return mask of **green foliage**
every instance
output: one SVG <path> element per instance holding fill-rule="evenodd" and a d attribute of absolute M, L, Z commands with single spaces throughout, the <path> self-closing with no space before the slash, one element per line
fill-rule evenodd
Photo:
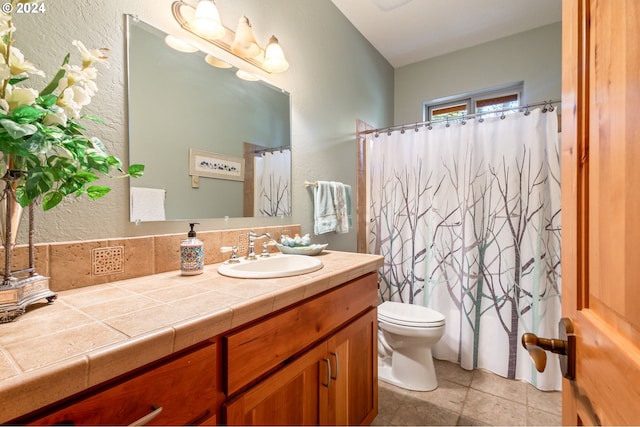
<path fill-rule="evenodd" d="M 84 129 L 72 120 L 68 120 L 67 126 L 56 125 L 48 126 L 40 121 L 55 104 L 55 96 L 49 94 L 41 99 L 40 105 L 17 107 L 10 116 L 0 119 L 0 150 L 3 155 L 3 160 L 12 159 L 12 169 L 23 171 L 24 175 L 18 182 L 16 194 L 18 201 L 24 207 L 41 197 L 43 210 L 48 210 L 56 206 L 67 196 L 73 194 L 80 196 L 85 194 L 93 200 L 104 197 L 111 189 L 104 186 L 87 185 L 99 179 L 99 175 L 138 178 L 144 173 L 144 165 L 131 165 L 127 173 L 122 170 L 122 162 L 115 156 L 109 155 L 103 143 L 98 138 L 85 136 L 80 132 Z M 10 166 L 5 164 L 5 170 Z"/>

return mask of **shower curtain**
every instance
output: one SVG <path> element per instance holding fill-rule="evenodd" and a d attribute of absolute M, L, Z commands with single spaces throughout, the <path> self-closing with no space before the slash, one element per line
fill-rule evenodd
<path fill-rule="evenodd" d="M 291 216 L 291 154 L 289 148 L 275 151 L 262 153 L 262 155 L 254 158 L 254 174 L 255 178 L 254 193 L 254 216 Z"/>
<path fill-rule="evenodd" d="M 458 362 L 465 369 L 484 368 L 510 379 L 524 379 L 542 390 L 560 390 L 561 378 L 556 355 L 549 356 L 545 373 L 538 373 L 520 343 L 521 334 L 531 331 L 540 337 L 556 337 L 561 313 L 560 286 L 560 157 L 556 112 L 537 109 L 531 112 L 454 123 L 381 134 L 368 140 L 369 252 L 384 255 L 384 265 L 380 272 L 380 299 L 427 306 L 444 314 L 446 318 L 446 334 L 433 348 L 435 358 Z"/>

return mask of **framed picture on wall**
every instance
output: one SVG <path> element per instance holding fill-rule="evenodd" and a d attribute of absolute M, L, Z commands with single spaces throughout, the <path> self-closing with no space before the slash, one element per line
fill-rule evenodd
<path fill-rule="evenodd" d="M 244 176 L 245 162 L 244 158 L 237 157 L 216 153 L 208 152 L 190 148 L 189 151 L 189 174 L 195 176 L 222 179 L 240 181 L 244 181 Z"/>

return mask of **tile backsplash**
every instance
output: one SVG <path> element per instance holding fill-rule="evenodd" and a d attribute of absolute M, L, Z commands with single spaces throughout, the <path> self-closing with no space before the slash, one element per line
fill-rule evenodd
<path fill-rule="evenodd" d="M 137 277 L 145 276 L 180 269 L 180 244 L 186 237 L 186 233 L 125 238 L 41 244 L 36 244 L 35 263 L 36 271 L 41 275 L 50 277 L 49 288 L 56 292 Z M 282 234 L 293 235 L 300 232 L 300 225 L 292 225 L 208 231 L 198 232 L 197 237 L 203 241 L 205 250 L 205 264 L 220 263 L 229 257 L 230 253 L 221 253 L 220 248 L 224 246 L 239 246 L 248 232 L 252 230 L 259 234 L 267 232 L 278 242 Z M 19 245 L 14 251 L 12 263 L 14 271 L 28 266 L 28 249 L 26 245 Z M 0 248 L 0 260 L 4 260 L 4 248 Z"/>

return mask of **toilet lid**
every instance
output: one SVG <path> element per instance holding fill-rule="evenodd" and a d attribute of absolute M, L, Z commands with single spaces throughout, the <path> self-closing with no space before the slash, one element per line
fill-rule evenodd
<path fill-rule="evenodd" d="M 413 327 L 435 327 L 445 325 L 445 319 L 444 315 L 435 310 L 423 306 L 387 301 L 378 306 L 378 318 L 383 321 L 394 324 Z"/>

